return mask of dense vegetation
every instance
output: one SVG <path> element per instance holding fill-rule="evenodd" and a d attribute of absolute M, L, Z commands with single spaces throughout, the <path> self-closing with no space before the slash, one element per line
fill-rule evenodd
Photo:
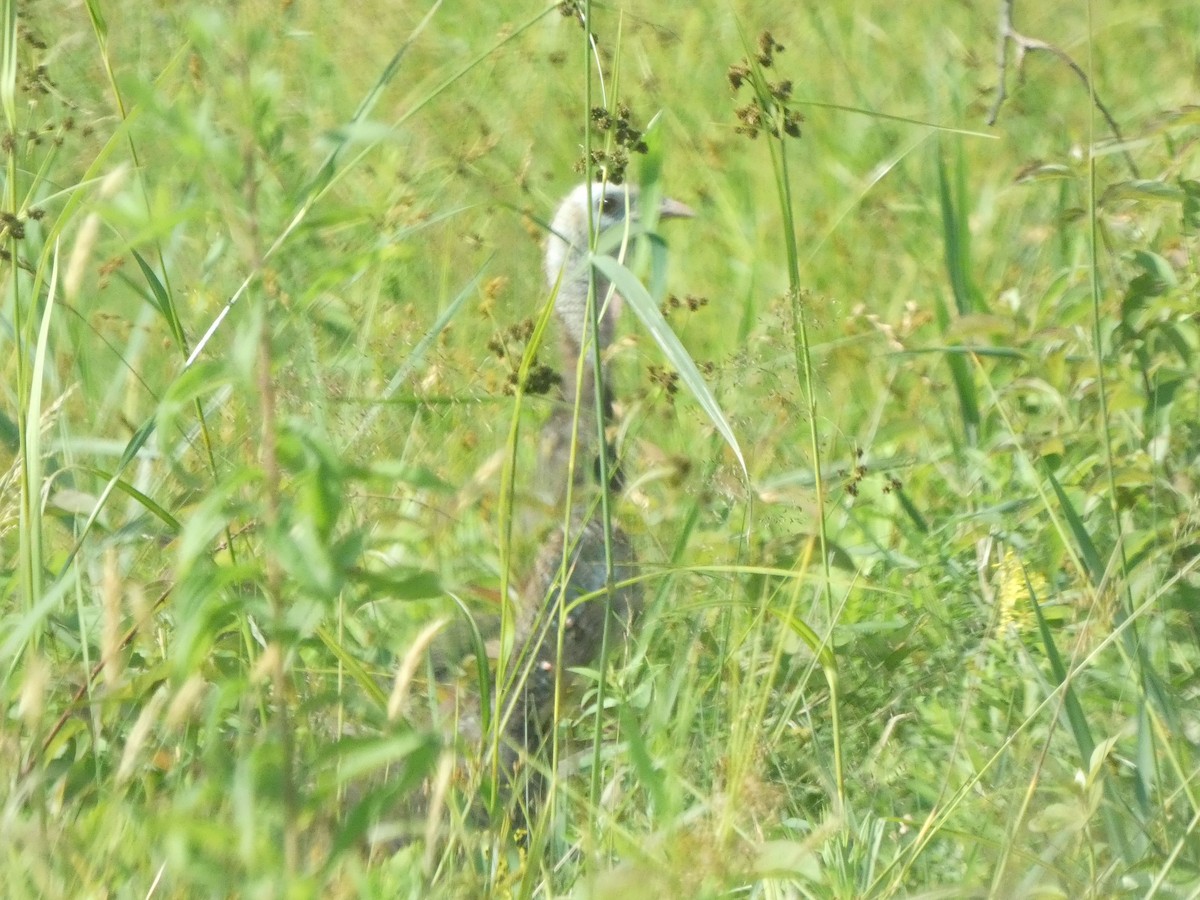
<path fill-rule="evenodd" d="M 177 4 L 10 1 L 3 5 L 3 399 L 0 405 L 0 863 L 6 896 L 797 896 L 1196 897 L 1200 876 L 1200 112 L 1200 5 L 1170 2 L 857 4 L 474 4 L 250 2 Z M 669 272 L 638 269 L 704 380 L 704 389 L 629 315 L 613 358 L 630 487 L 614 511 L 638 543 L 651 605 L 638 639 L 562 732 L 570 754 L 548 810 L 522 835 L 489 791 L 475 742 L 455 739 L 454 709 L 489 685 L 477 651 L 555 514 L 538 508 L 534 438 L 549 406 L 525 376 L 554 361 L 539 255 L 546 217 L 583 170 L 615 163 L 698 210 L 668 230 Z M 737 441 L 723 437 L 702 400 L 708 390 Z"/>

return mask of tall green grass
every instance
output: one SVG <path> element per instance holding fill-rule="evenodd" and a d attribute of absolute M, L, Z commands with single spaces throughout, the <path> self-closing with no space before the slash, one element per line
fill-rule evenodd
<path fill-rule="evenodd" d="M 1049 55 L 1032 55 L 989 130 L 998 8 L 715 4 L 639 9 L 585 3 L 543 7 L 368 4 L 350 15 L 288 2 L 160 8 L 4 3 L 0 95 L 5 120 L 0 508 L 0 781 L 5 895 L 594 896 L 1195 896 L 1200 870 L 1196 695 L 1200 597 L 1197 264 L 1200 199 L 1191 59 L 1200 14 L 1181 4 L 1014 6 L 1015 25 L 1076 59 L 1125 137 L 1119 142 L 1078 76 Z M 628 491 L 608 511 L 637 541 L 649 606 L 635 644 L 590 674 L 590 690 L 564 704 L 554 789 L 521 836 L 480 734 L 511 695 L 512 673 L 489 668 L 506 603 L 562 510 L 540 510 L 533 438 L 550 406 L 528 374 L 554 358 L 539 246 L 555 203 L 612 144 L 591 110 L 627 104 L 651 146 L 629 171 L 700 212 L 621 264 L 597 261 L 629 301 L 613 360 Z"/>

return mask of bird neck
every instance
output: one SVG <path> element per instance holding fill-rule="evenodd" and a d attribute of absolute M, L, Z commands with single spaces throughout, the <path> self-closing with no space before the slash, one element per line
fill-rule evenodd
<path fill-rule="evenodd" d="M 623 483 L 617 464 L 614 448 L 600 429 L 608 426 L 614 419 L 607 362 L 601 359 L 598 383 L 592 344 L 581 348 L 572 335 L 564 329 L 563 336 L 563 396 L 567 405 L 551 429 L 558 432 L 562 451 L 566 453 L 573 447 L 576 463 L 574 469 L 576 485 L 603 483 L 602 472 L 606 471 L 609 489 L 619 490 Z M 599 391 L 599 422 L 597 418 L 597 391 Z M 602 453 L 606 462 L 602 470 L 600 459 Z M 578 399 L 578 411 L 574 406 Z"/>
<path fill-rule="evenodd" d="M 586 264 L 569 257 L 557 287 L 555 310 L 563 333 L 572 339 L 578 347 L 585 347 L 598 309 L 600 313 L 600 345 L 602 352 L 611 342 L 614 335 L 614 322 L 620 310 L 621 300 L 613 291 L 608 281 L 592 273 Z M 556 285 L 552 280 L 551 287 Z"/>
<path fill-rule="evenodd" d="M 585 421 L 591 427 L 591 436 L 595 435 L 596 396 L 598 388 L 601 396 L 601 411 L 606 425 L 612 418 L 612 406 L 608 388 L 608 365 L 602 354 L 599 370 L 599 383 L 597 383 L 597 369 L 593 355 L 595 349 L 590 341 L 582 348 L 576 336 L 564 330 L 562 340 L 562 388 L 564 399 L 573 405 L 578 397 L 580 426 L 581 432 L 585 427 Z M 599 352 L 605 352 L 602 345 Z"/>
<path fill-rule="evenodd" d="M 555 306 L 562 342 L 562 392 L 565 404 L 560 415 L 554 416 L 548 428 L 557 437 L 551 442 L 563 455 L 558 459 L 568 465 L 571 447 L 574 452 L 574 480 L 577 485 L 595 483 L 601 472 L 599 461 L 602 451 L 606 458 L 609 486 L 615 489 L 619 486 L 613 451 L 600 431 L 613 420 L 606 352 L 615 335 L 615 320 L 620 310 L 621 298 L 613 292 L 607 280 L 597 277 L 581 259 L 569 255 L 558 279 Z M 599 368 L 594 357 L 598 349 L 601 356 Z"/>

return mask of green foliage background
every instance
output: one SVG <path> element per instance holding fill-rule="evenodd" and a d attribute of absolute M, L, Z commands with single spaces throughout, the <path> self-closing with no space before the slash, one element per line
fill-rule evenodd
<path fill-rule="evenodd" d="M 1045 49 L 1006 72 L 1009 95 L 992 127 L 1000 3 L 590 4 L 595 53 L 577 19 L 584 5 L 362 3 L 5 3 L 0 74 L 4 129 L 0 439 L 0 848 L 6 896 L 938 896 L 1196 896 L 1200 877 L 1199 575 L 1200 221 L 1200 7 L 1170 2 L 1015 4 L 1014 26 L 1074 59 L 1090 82 Z M 454 738 L 454 701 L 476 692 L 471 622 L 487 631 L 555 514 L 541 508 L 532 444 L 549 402 L 516 386 L 522 361 L 554 356 L 530 331 L 549 303 L 538 264 L 545 220 L 579 175 L 582 146 L 604 146 L 589 109 L 626 103 L 651 146 L 630 170 L 697 209 L 695 221 L 671 224 L 668 321 L 703 374 L 745 453 L 746 473 L 646 330 L 628 316 L 614 357 L 632 488 L 615 512 L 638 542 L 653 603 L 637 646 L 579 717 L 577 757 L 531 841 L 514 840 L 502 809 L 476 810 L 478 747 Z M 728 67 L 754 54 L 763 29 L 785 47 L 755 82 L 762 105 L 786 78 L 803 137 L 740 133 L 755 84 L 732 90 Z M 1114 136 L 1088 88 L 1121 125 Z"/>

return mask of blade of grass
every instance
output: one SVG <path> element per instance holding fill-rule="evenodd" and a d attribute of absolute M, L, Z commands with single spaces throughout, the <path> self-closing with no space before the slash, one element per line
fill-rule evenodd
<path fill-rule="evenodd" d="M 0 39 L 4 43 L 0 52 L 0 105 L 4 112 L 8 133 L 15 133 L 19 130 L 16 109 L 16 89 L 18 64 L 17 45 L 18 39 L 17 6 L 16 0 L 3 0 L 0 10 L 3 20 L 0 30 Z M 10 179 L 9 186 L 10 197 L 15 190 L 15 183 Z M 11 165 L 13 154 L 11 150 L 7 155 Z"/>
<path fill-rule="evenodd" d="M 946 267 L 958 316 L 965 316 L 975 308 L 969 274 L 970 264 L 970 250 L 969 231 L 965 209 L 965 167 L 960 143 L 956 183 L 957 191 L 952 193 L 944 154 L 939 149 L 937 167 Z M 968 446 L 974 446 L 978 443 L 981 420 L 977 394 L 968 364 L 959 354 L 948 354 L 947 360 L 953 380 L 963 422 L 965 438 Z M 944 334 L 951 326 L 951 317 L 940 296 L 936 305 L 938 323 Z"/>
<path fill-rule="evenodd" d="M 489 256 L 420 339 L 401 364 L 343 448 L 343 452 L 348 451 L 371 426 L 385 405 L 418 367 L 438 338 L 464 306 L 468 298 L 474 296 L 475 290 L 493 257 Z"/>
<path fill-rule="evenodd" d="M 690 392 L 715 428 L 733 453 L 745 477 L 749 478 L 743 453 L 731 426 L 720 405 L 709 389 L 691 356 L 667 323 L 653 299 L 632 272 L 615 259 L 606 255 L 594 255 L 589 258 L 592 265 L 611 282 L 653 337 L 667 360 L 679 374 L 681 383 Z"/>
<path fill-rule="evenodd" d="M 27 602 L 32 605 L 44 590 L 44 574 L 42 500 L 45 486 L 43 476 L 41 435 L 43 410 L 42 397 L 50 338 L 50 327 L 56 307 L 58 272 L 58 244 L 54 246 L 51 276 L 35 346 L 26 411 L 22 451 L 24 466 L 21 536 L 23 577 L 22 581 L 27 591 Z"/>
<path fill-rule="evenodd" d="M 788 102 L 788 108 L 802 106 L 833 110 L 916 126 L 942 133 L 966 137 L 975 137 L 996 140 L 1001 138 L 997 134 L 966 129 L 859 107 L 808 99 L 794 99 Z"/>
<path fill-rule="evenodd" d="M 838 616 L 833 593 L 825 489 L 816 387 L 809 333 L 808 313 L 804 306 L 805 293 L 800 271 L 799 250 L 788 158 L 789 125 L 782 109 L 778 92 L 764 73 L 762 63 L 739 20 L 737 28 L 751 75 L 750 81 L 759 110 L 767 112 L 769 127 L 764 129 L 783 226 L 782 235 L 787 263 L 788 293 L 792 330 L 792 347 L 796 377 L 807 407 L 810 462 L 813 470 L 817 528 L 822 577 L 820 590 L 831 630 Z M 833 763 L 836 815 L 841 816 L 845 809 L 846 797 L 838 710 L 839 700 L 835 680 L 831 685 Z M 799 591 L 792 594 L 792 604 L 799 602 Z"/>
<path fill-rule="evenodd" d="M 1028 572 L 1022 567 L 1026 590 L 1037 620 L 1043 648 L 1046 652 L 1052 675 L 1062 694 L 1063 708 L 1081 758 L 1081 767 L 1085 772 L 1089 768 L 1096 745 L 1082 705 L 1072 685 L 1070 676 L 1054 641 L 1053 632 L 1045 616 Z M 1109 801 L 1101 805 L 1101 813 L 1110 839 L 1126 859 L 1130 859 L 1132 848 L 1117 812 L 1122 805 L 1111 778 L 1104 778 L 1104 792 Z"/>

